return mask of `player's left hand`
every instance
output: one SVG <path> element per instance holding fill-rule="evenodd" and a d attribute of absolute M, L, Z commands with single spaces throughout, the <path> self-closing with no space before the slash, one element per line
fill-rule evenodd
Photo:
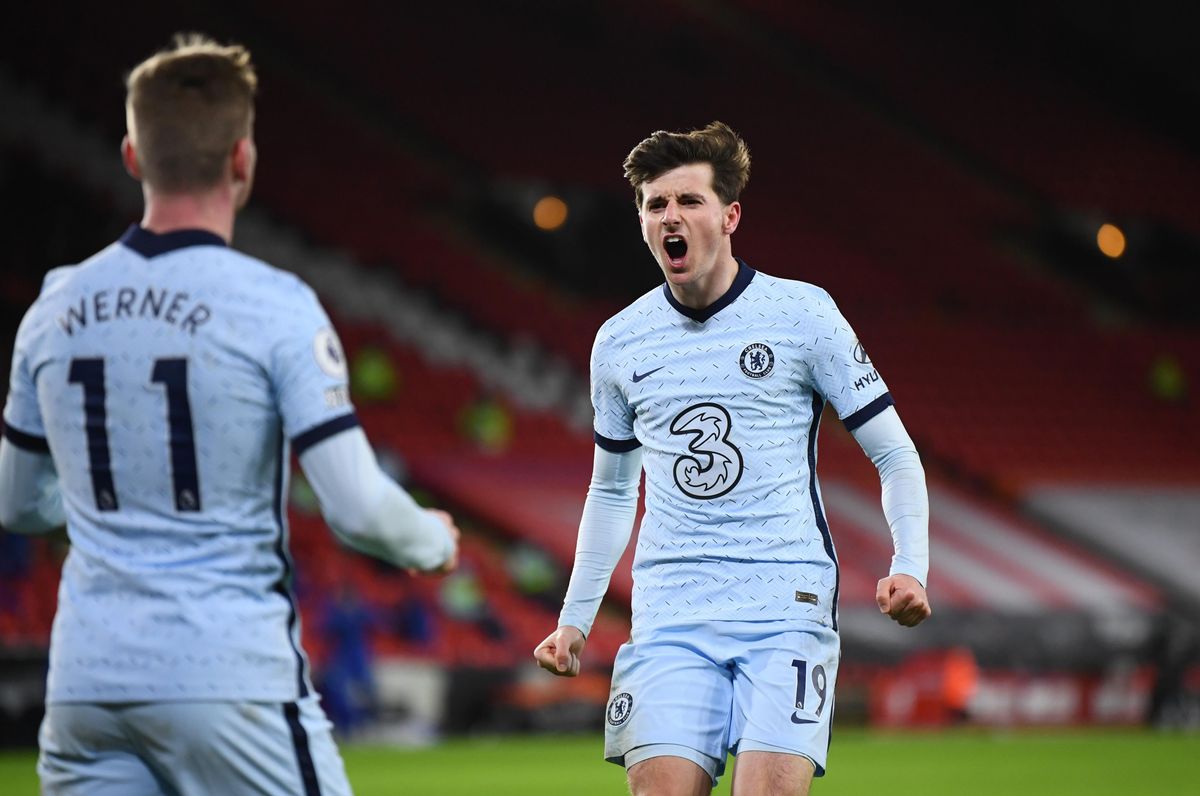
<path fill-rule="evenodd" d="M 437 509 L 426 509 L 429 513 L 441 519 L 446 525 L 453 543 L 453 550 L 445 562 L 437 568 L 430 570 L 430 574 L 443 575 L 454 571 L 458 567 L 461 539 L 461 532 L 456 525 L 452 516 L 448 512 Z"/>
<path fill-rule="evenodd" d="M 441 565 L 429 570 L 421 570 L 414 568 L 407 568 L 406 572 L 411 576 L 424 575 L 444 575 L 454 571 L 458 567 L 459 560 L 461 537 L 461 532 L 456 525 L 452 516 L 446 511 L 431 508 L 424 510 L 446 524 L 453 545 L 450 555 Z"/>
<path fill-rule="evenodd" d="M 887 615 L 902 626 L 909 627 L 916 626 L 930 616 L 932 612 L 925 589 L 920 582 L 910 575 L 896 574 L 882 579 L 878 582 L 876 599 L 881 612 Z"/>

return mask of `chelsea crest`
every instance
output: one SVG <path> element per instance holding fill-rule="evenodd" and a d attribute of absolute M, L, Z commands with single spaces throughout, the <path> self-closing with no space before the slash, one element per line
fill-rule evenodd
<path fill-rule="evenodd" d="M 623 692 L 614 696 L 610 701 L 607 708 L 607 719 L 608 723 L 614 726 L 620 726 L 628 719 L 632 709 L 633 699 L 631 695 L 627 692 Z"/>
<path fill-rule="evenodd" d="M 742 372 L 750 378 L 759 379 L 766 377 L 773 371 L 774 363 L 774 357 L 772 349 L 764 343 L 752 343 L 742 351 L 739 361 Z"/>

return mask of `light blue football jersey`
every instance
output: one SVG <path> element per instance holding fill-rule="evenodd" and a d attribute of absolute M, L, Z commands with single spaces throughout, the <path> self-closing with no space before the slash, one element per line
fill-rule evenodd
<path fill-rule="evenodd" d="M 887 387 L 828 293 L 812 285 L 758 273 L 739 259 L 739 270 L 729 292 L 702 311 L 679 305 L 665 284 L 646 294 L 600 327 L 592 355 L 592 393 L 596 443 L 611 451 L 643 449 L 647 504 L 634 560 L 633 623 L 635 631 L 701 620 L 808 620 L 837 627 L 838 566 L 816 475 L 818 425 L 827 401 L 851 431 L 893 404 Z"/>
<path fill-rule="evenodd" d="M 345 362 L 338 340 L 313 291 L 295 276 L 230 249 L 212 233 L 186 230 L 157 235 L 135 226 L 113 244 L 81 264 L 52 270 L 18 330 L 5 418 L 5 436 L 20 447 L 51 452 L 60 478 L 71 545 L 63 570 L 51 642 L 47 701 L 236 700 L 292 701 L 310 691 L 294 598 L 284 509 L 290 447 L 298 451 L 358 423 L 349 401 Z"/>

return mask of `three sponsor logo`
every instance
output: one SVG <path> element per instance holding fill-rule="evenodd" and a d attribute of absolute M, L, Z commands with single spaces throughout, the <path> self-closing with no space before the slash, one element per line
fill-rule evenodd
<path fill-rule="evenodd" d="M 728 410 L 720 404 L 705 402 L 688 407 L 675 417 L 670 427 L 671 435 L 690 436 L 687 453 L 677 458 L 673 470 L 676 486 L 686 495 L 701 500 L 708 500 L 720 497 L 732 490 L 740 480 L 743 470 L 743 459 L 739 448 L 730 441 L 732 419 Z"/>

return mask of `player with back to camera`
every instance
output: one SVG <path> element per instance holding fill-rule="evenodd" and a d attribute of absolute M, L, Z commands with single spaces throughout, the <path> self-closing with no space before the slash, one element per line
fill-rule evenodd
<path fill-rule="evenodd" d="M 606 717 L 605 759 L 626 766 L 632 794 L 707 794 L 723 772 L 727 753 L 735 753 L 734 795 L 807 794 L 813 775 L 824 775 L 840 650 L 837 609 L 839 571 L 815 473 L 817 432 L 823 406 L 829 401 L 880 472 L 883 508 L 896 548 L 889 575 L 877 583 L 878 608 L 901 625 L 915 626 L 931 614 L 926 594 L 928 504 L 923 468 L 885 385 L 828 293 L 813 285 L 760 273 L 732 255 L 731 238 L 741 218 L 740 193 L 749 178 L 750 157 L 743 140 L 721 122 L 687 133 L 656 132 L 633 149 L 623 166 L 635 192 L 643 238 L 667 280 L 606 322 L 597 334 L 590 363 L 596 442 L 594 469 L 582 516 L 574 566 L 558 628 L 534 652 L 538 664 L 557 675 L 577 675 L 585 639 L 632 529 L 642 468 L 646 471 L 646 506 L 634 562 L 632 635 L 617 655 Z"/>
<path fill-rule="evenodd" d="M 66 523 L 71 545 L 63 570 L 51 641 L 46 714 L 40 733 L 39 773 L 44 794 L 349 794 L 343 765 L 310 679 L 293 596 L 285 514 L 290 448 L 297 456 L 337 537 L 358 550 L 411 569 L 443 573 L 456 567 L 459 533 L 448 513 L 423 509 L 381 471 L 349 401 L 345 357 L 319 299 L 300 278 L 230 249 L 235 216 L 249 197 L 256 163 L 252 107 L 257 80 L 248 51 L 190 34 L 137 66 L 127 78 L 125 166 L 144 185 L 145 215 L 117 241 L 81 264 L 52 270 L 18 330 L 0 448 L 0 524 L 15 532 L 39 532 Z"/>

